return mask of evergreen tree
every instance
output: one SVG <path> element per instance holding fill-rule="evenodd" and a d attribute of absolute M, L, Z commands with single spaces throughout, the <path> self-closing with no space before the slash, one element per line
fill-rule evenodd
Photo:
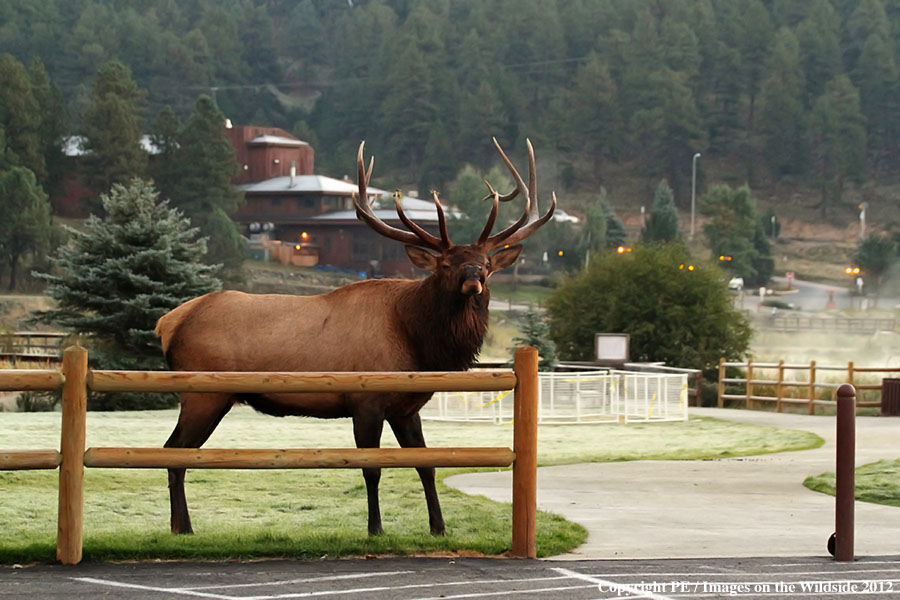
<path fill-rule="evenodd" d="M 173 206 L 183 211 L 209 240 L 209 251 L 206 261 L 223 264 L 222 276 L 229 280 L 238 280 L 245 251 L 239 234 L 230 217 L 243 201 L 243 194 L 232 185 L 231 180 L 239 171 L 234 149 L 226 135 L 224 116 L 209 96 L 202 96 L 197 100 L 193 114 L 177 134 L 177 147 L 171 151 L 171 158 L 161 157 L 159 169 L 155 174 L 161 185 L 160 194 L 171 201 Z M 160 127 L 168 130 L 169 137 L 175 124 L 168 115 Z"/>
<path fill-rule="evenodd" d="M 677 240 L 680 236 L 678 214 L 674 202 L 673 192 L 666 180 L 661 180 L 655 191 L 653 202 L 641 234 L 644 243 L 661 242 L 671 242 Z"/>
<path fill-rule="evenodd" d="M 14 167 L 4 172 L 0 172 L 0 240 L 0 254 L 10 270 L 8 290 L 12 291 L 16 288 L 19 264 L 24 255 L 29 252 L 35 253 L 45 251 L 51 236 L 50 205 L 47 196 L 41 188 L 32 172 L 24 167 Z"/>
<path fill-rule="evenodd" d="M 165 366 L 162 350 L 154 332 L 155 323 L 162 315 L 187 300 L 220 288 L 220 283 L 213 275 L 214 268 L 200 263 L 206 251 L 206 239 L 196 239 L 197 231 L 180 212 L 159 201 L 153 186 L 135 178 L 126 187 L 118 184 L 100 198 L 107 217 L 90 216 L 83 230 L 69 229 L 70 241 L 52 260 L 57 274 L 37 274 L 48 283 L 48 295 L 57 303 L 57 308 L 35 314 L 36 320 L 56 324 L 72 332 L 88 336 L 93 368 L 159 370 Z M 159 408 L 174 405 L 177 399 L 173 394 L 91 394 L 88 407 L 102 410 Z"/>
<path fill-rule="evenodd" d="M 893 239 L 881 234 L 868 235 L 858 246 L 854 258 L 856 264 L 862 269 L 867 285 L 877 293 L 883 284 L 884 277 L 890 269 L 898 260 L 897 245 Z"/>
<path fill-rule="evenodd" d="M 828 84 L 825 92 L 815 103 L 811 117 L 811 145 L 813 166 L 820 188 L 821 198 L 819 206 L 823 217 L 827 217 L 828 211 L 840 202 L 847 180 L 862 183 L 864 179 L 866 148 L 865 118 L 862 114 L 859 93 L 846 75 L 840 75 Z"/>
<path fill-rule="evenodd" d="M 894 159 L 894 154 L 898 146 L 897 137 L 900 132 L 900 125 L 898 93 L 900 89 L 900 82 L 892 48 L 879 34 L 871 34 L 863 46 L 852 77 L 859 90 L 860 106 L 867 125 L 867 141 L 873 157 L 892 164 Z"/>
<path fill-rule="evenodd" d="M 32 92 L 40 113 L 40 124 L 38 130 L 38 144 L 45 168 L 45 178 L 41 179 L 39 173 L 35 173 L 41 186 L 51 194 L 61 188 L 65 167 L 62 146 L 64 137 L 68 128 L 68 118 L 66 106 L 60 90 L 53 84 L 42 62 L 35 57 L 29 68 L 29 74 Z"/>
<path fill-rule="evenodd" d="M 520 334 L 513 338 L 514 346 L 510 349 L 513 356 L 518 348 L 524 346 L 532 346 L 538 350 L 540 371 L 553 371 L 558 363 L 555 344 L 550 337 L 550 328 L 543 314 L 530 308 L 524 315 L 520 328 Z"/>
<path fill-rule="evenodd" d="M 121 63 L 114 61 L 105 64 L 98 72 L 91 90 L 90 104 L 82 117 L 84 140 L 84 177 L 90 188 L 98 192 L 107 192 L 114 183 L 124 183 L 134 177 L 143 175 L 147 161 L 147 153 L 141 145 L 141 140 L 144 130 L 143 110 L 146 94 L 132 81 L 130 69 Z"/>
<path fill-rule="evenodd" d="M 746 285 L 765 284 L 771 274 L 772 264 L 769 246 L 757 212 L 756 204 L 749 187 L 745 185 L 736 189 L 724 184 L 716 184 L 701 198 L 701 213 L 710 218 L 703 228 L 712 256 L 730 256 L 731 260 L 726 263 L 727 268 L 735 274 L 744 278 Z"/>
<path fill-rule="evenodd" d="M 799 46 L 800 57 L 806 84 L 806 93 L 802 101 L 805 107 L 809 108 L 822 93 L 828 81 L 840 73 L 843 69 L 840 39 L 840 19 L 829 0 L 811 0 L 807 14 L 796 30 L 796 36 Z"/>
<path fill-rule="evenodd" d="M 41 119 L 40 106 L 34 97 L 30 80 L 25 67 L 10 54 L 2 54 L 0 58 L 0 125 L 4 132 L 3 143 L 0 147 L 0 171 L 18 166 L 29 169 L 39 178 L 44 178 L 46 173 L 40 135 Z"/>
<path fill-rule="evenodd" d="M 575 75 L 571 87 L 562 96 L 556 110 L 560 124 L 559 129 L 565 133 L 564 139 L 569 144 L 591 158 L 591 168 L 590 181 L 602 181 L 601 170 L 604 159 L 615 157 L 624 135 L 616 100 L 617 89 L 607 66 L 597 53 L 591 53 Z"/>
<path fill-rule="evenodd" d="M 692 95 L 686 83 L 684 75 L 665 68 L 652 74 L 648 83 L 657 97 L 650 108 L 636 112 L 633 118 L 633 126 L 639 142 L 644 148 L 643 163 L 650 173 L 665 176 L 676 191 L 684 188 L 689 177 L 685 159 L 706 146 L 705 131 Z"/>
<path fill-rule="evenodd" d="M 806 124 L 807 120 L 803 102 L 805 86 L 800 60 L 799 49 L 796 38 L 790 30 L 782 28 L 776 36 L 774 49 L 768 63 L 768 74 L 762 86 L 759 129 L 763 139 L 764 157 L 771 172 L 778 176 L 789 174 L 802 174 L 807 163 L 808 147 Z"/>

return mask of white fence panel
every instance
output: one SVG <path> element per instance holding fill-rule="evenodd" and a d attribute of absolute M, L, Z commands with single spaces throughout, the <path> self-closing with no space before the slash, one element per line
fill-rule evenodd
<path fill-rule="evenodd" d="M 539 423 L 559 423 L 637 422 L 687 420 L 687 375 L 620 371 L 570 372 L 540 373 Z M 513 418 L 513 393 L 509 392 L 437 392 L 432 399 L 419 413 L 423 419 L 451 421 L 478 421 L 509 424 Z"/>

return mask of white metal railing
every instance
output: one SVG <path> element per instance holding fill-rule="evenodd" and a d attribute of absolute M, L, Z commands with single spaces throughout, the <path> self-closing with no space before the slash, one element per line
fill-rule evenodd
<path fill-rule="evenodd" d="M 686 374 L 651 373 L 609 370 L 595 370 L 576 372 L 539 373 L 539 423 L 547 424 L 666 421 L 687 420 L 688 386 Z M 439 392 L 419 412 L 423 419 L 451 421 L 478 421 L 509 424 L 513 419 L 512 396 L 507 392 Z"/>

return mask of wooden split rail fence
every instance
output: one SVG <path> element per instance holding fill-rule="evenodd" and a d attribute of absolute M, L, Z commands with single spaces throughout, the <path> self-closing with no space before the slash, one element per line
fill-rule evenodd
<path fill-rule="evenodd" d="M 60 450 L 0 450 L 0 470 L 59 469 L 59 493 L 57 559 L 65 565 L 81 562 L 83 529 L 83 487 L 84 467 L 143 468 L 245 468 L 252 469 L 401 467 L 513 467 L 511 554 L 518 557 L 536 558 L 536 492 L 538 389 L 538 352 L 530 346 L 518 349 L 513 370 L 478 372 L 305 373 L 114 371 L 94 371 L 87 368 L 87 351 L 77 346 L 65 349 L 61 370 L 0 370 L 0 391 L 51 391 L 63 388 Z M 85 448 L 87 389 L 100 392 L 120 391 L 143 392 L 336 392 L 340 393 L 394 391 L 413 392 L 515 390 L 513 448 L 237 449 L 110 448 Z"/>
<path fill-rule="evenodd" d="M 832 383 L 821 381 L 820 371 L 847 373 L 844 382 L 853 385 L 856 390 L 875 390 L 882 391 L 882 383 L 863 384 L 855 380 L 855 375 L 862 373 L 900 373 L 900 368 L 892 367 L 856 367 L 852 361 L 845 366 L 818 365 L 815 360 L 807 364 L 788 364 L 783 361 L 766 363 L 749 360 L 745 362 L 728 362 L 723 359 L 719 361 L 718 396 L 718 406 L 723 408 L 726 400 L 743 401 L 746 408 L 753 408 L 756 403 L 767 404 L 774 404 L 777 412 L 782 412 L 784 404 L 806 405 L 810 414 L 815 414 L 815 406 L 836 407 L 835 400 L 818 399 L 818 389 L 836 389 L 843 383 Z M 726 377 L 726 370 L 730 366 L 744 369 L 745 377 Z M 741 384 L 744 388 L 741 394 L 729 394 L 726 390 L 726 384 Z M 879 401 L 856 401 L 855 407 L 878 407 L 883 404 Z M 804 379 L 785 378 L 785 372 L 798 372 Z M 758 392 L 764 385 L 773 391 L 775 395 L 763 395 Z M 789 388 L 800 388 L 799 394 L 790 392 Z"/>

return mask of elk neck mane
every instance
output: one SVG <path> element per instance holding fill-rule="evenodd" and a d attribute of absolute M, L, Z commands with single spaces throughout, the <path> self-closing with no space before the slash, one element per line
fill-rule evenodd
<path fill-rule="evenodd" d="M 396 306 L 398 322 L 412 346 L 419 370 L 435 371 L 450 370 L 466 370 L 475 364 L 488 326 L 488 309 L 490 293 L 486 286 L 482 294 L 468 297 L 458 293 L 449 293 L 441 288 L 437 277 L 430 276 L 405 291 Z"/>

